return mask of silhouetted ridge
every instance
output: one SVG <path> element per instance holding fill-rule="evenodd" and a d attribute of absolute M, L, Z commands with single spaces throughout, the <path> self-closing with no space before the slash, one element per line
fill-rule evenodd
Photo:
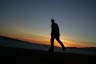
<path fill-rule="evenodd" d="M 27 42 L 22 40 L 21 40 L 13 38 L 12 38 L 5 36 L 0 36 L 0 39 L 8 40 L 12 40 L 16 41 Z"/>

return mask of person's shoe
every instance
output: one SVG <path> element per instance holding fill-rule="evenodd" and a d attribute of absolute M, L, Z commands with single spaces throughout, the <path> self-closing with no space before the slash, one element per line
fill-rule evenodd
<path fill-rule="evenodd" d="M 53 52 L 55 51 L 51 48 L 49 48 L 49 52 Z"/>
<path fill-rule="evenodd" d="M 66 49 L 65 47 L 62 48 L 64 52 Z"/>

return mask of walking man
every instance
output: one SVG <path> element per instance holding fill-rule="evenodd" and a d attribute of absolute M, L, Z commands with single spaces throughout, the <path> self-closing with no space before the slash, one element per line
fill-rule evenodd
<path fill-rule="evenodd" d="M 56 24 L 54 19 L 51 19 L 51 24 L 52 22 L 51 27 L 51 39 L 50 40 L 51 44 L 51 48 L 48 50 L 51 52 L 55 51 L 54 50 L 54 39 L 56 39 L 62 47 L 62 48 L 65 52 L 65 48 L 62 42 L 61 43 L 59 36 L 60 38 L 60 34 L 59 29 L 57 22 Z"/>

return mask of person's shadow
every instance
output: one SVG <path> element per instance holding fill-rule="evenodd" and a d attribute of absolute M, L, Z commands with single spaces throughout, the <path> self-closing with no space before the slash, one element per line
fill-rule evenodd
<path fill-rule="evenodd" d="M 52 22 L 51 27 L 51 37 L 50 41 L 51 43 L 51 47 L 49 48 L 49 52 L 53 52 L 54 50 L 54 39 L 56 39 L 62 47 L 62 48 L 64 52 L 66 48 L 65 48 L 63 44 L 60 40 L 60 32 L 59 27 L 57 23 L 56 24 L 54 19 L 51 19 L 51 24 Z"/>

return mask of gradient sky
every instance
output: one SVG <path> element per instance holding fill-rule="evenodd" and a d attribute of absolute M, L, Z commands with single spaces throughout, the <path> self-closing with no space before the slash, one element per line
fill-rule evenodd
<path fill-rule="evenodd" d="M 0 35 L 2 35 L 14 37 L 25 40 L 34 41 L 32 40 L 45 44 L 49 44 L 50 38 L 51 24 L 50 19 L 53 18 L 55 19 L 56 23 L 58 23 L 59 27 L 60 27 L 61 39 L 64 43 L 65 41 L 65 46 L 66 46 L 70 45 L 68 46 L 83 47 L 81 46 L 85 47 L 87 46 L 92 47 L 96 47 L 96 1 L 94 0 L 0 0 Z"/>

